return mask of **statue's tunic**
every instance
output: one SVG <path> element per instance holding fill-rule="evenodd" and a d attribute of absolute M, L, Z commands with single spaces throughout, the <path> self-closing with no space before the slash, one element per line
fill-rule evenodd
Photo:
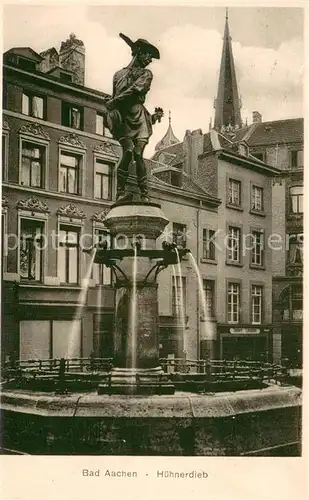
<path fill-rule="evenodd" d="M 129 138 L 134 140 L 138 139 L 142 139 L 148 142 L 149 137 L 152 135 L 152 117 L 143 104 L 145 101 L 145 97 L 150 88 L 153 76 L 150 70 L 145 68 L 133 67 L 129 66 L 115 73 L 113 80 L 113 96 L 112 100 L 113 108 L 107 115 L 106 122 L 115 139 Z"/>

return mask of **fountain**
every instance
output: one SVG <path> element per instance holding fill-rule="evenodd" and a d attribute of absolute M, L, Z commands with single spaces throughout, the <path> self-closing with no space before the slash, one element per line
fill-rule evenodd
<path fill-rule="evenodd" d="M 156 241 L 163 231 L 168 222 L 161 210 L 160 205 L 154 203 L 128 202 L 117 202 L 106 216 L 105 224 L 109 228 L 115 247 L 108 249 L 106 245 L 96 248 L 94 263 L 102 263 L 111 268 L 115 277 L 116 299 L 116 318 L 114 343 L 115 349 L 114 366 L 107 382 L 100 384 L 98 390 L 99 394 L 109 393 L 132 394 L 154 392 L 169 394 L 174 393 L 174 386 L 167 380 L 159 361 L 158 318 L 157 278 L 160 271 L 170 265 L 179 263 L 181 259 L 190 250 L 186 249 L 177 250 L 176 245 L 164 242 L 162 249 L 156 249 Z M 142 242 L 137 236 L 143 235 Z"/>
<path fill-rule="evenodd" d="M 145 167 L 142 156 L 146 131 L 151 135 L 151 125 L 162 118 L 162 109 L 157 107 L 151 116 L 142 104 L 150 86 L 149 71 L 144 69 L 152 57 L 159 58 L 159 50 L 141 38 L 134 43 L 124 35 L 120 35 L 131 46 L 133 59 L 128 67 L 116 73 L 114 80 L 114 95 L 107 104 L 106 124 L 122 145 L 123 153 L 117 172 L 117 200 L 107 215 L 105 222 L 110 231 L 113 242 L 112 248 L 107 248 L 107 242 L 100 243 L 88 251 L 91 257 L 75 320 L 80 320 L 86 299 L 92 263 L 103 264 L 111 269 L 114 275 L 116 300 L 113 359 L 97 359 L 93 357 L 76 360 L 72 359 L 58 359 L 13 361 L 2 369 L 2 447 L 9 453 L 68 455 L 77 454 L 121 455 L 280 456 L 296 456 L 300 454 L 301 430 L 301 389 L 288 384 L 285 368 L 267 363 L 218 360 L 182 360 L 177 369 L 184 373 L 175 373 L 169 369 L 169 360 L 159 360 L 157 279 L 160 272 L 170 265 L 176 267 L 180 281 L 180 313 L 181 332 L 184 336 L 185 322 L 180 262 L 189 249 L 177 249 L 175 244 L 164 242 L 161 249 L 157 248 L 157 239 L 169 222 L 163 213 L 160 205 L 149 201 Z M 128 168 L 134 156 L 141 197 L 134 200 L 134 194 L 125 190 Z M 127 76 L 132 70 L 139 84 L 133 88 Z M 127 98 L 128 109 L 132 105 L 131 111 L 126 117 L 120 104 Z M 198 267 L 192 258 L 198 276 L 203 308 L 205 304 Z M 75 333 L 73 328 L 71 336 L 73 346 Z"/>

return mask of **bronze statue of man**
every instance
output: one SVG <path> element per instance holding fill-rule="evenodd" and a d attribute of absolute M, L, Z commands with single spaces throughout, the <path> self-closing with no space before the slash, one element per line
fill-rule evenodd
<path fill-rule="evenodd" d="M 146 95 L 150 89 L 153 76 L 151 71 L 146 67 L 151 63 L 153 58 L 160 59 L 160 51 L 146 40 L 140 39 L 134 42 L 120 32 L 120 37 L 131 47 L 132 59 L 128 66 L 116 72 L 113 79 L 113 96 L 106 104 L 105 124 L 111 132 L 114 138 L 120 142 L 122 149 L 122 157 L 117 170 L 117 201 L 123 201 L 132 199 L 132 194 L 125 192 L 130 163 L 134 159 L 136 167 L 137 180 L 141 195 L 141 201 L 148 201 L 147 174 L 143 154 L 145 148 L 152 133 L 152 125 L 161 120 L 163 113 L 162 108 L 155 108 L 155 112 L 151 115 L 144 106 Z"/>

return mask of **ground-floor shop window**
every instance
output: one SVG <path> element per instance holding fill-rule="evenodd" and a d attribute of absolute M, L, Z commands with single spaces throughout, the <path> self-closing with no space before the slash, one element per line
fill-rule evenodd
<path fill-rule="evenodd" d="M 20 359 L 24 360 L 31 359 L 70 358 L 81 358 L 81 321 L 65 320 L 61 321 L 55 320 L 24 320 L 20 322 Z"/>
<path fill-rule="evenodd" d="M 230 360 L 267 361 L 267 337 L 240 336 L 234 337 L 224 337 L 222 340 L 222 359 Z"/>

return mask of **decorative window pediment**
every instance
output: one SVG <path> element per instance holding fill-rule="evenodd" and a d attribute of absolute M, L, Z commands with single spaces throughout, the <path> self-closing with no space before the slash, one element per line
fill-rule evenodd
<path fill-rule="evenodd" d="M 31 197 L 26 200 L 21 200 L 17 203 L 16 207 L 19 209 L 35 212 L 49 213 L 50 211 L 46 203 L 42 201 L 35 197 Z"/>
<path fill-rule="evenodd" d="M 69 205 L 63 206 L 58 209 L 57 214 L 59 216 L 73 218 L 85 219 L 87 217 L 86 216 L 83 210 L 76 207 L 74 204 L 70 203 Z"/>
<path fill-rule="evenodd" d="M 96 153 L 108 154 L 108 155 L 117 157 L 118 156 L 112 145 L 109 143 L 106 142 L 99 145 L 96 145 L 93 150 Z"/>
<path fill-rule="evenodd" d="M 43 139 L 47 140 L 51 139 L 48 133 L 44 131 L 43 127 L 38 123 L 30 123 L 32 124 L 24 125 L 22 126 L 19 131 L 22 134 L 34 137 Z"/>
<path fill-rule="evenodd" d="M 8 205 L 8 198 L 6 197 L 2 197 L 2 207 L 7 207 Z"/>
<path fill-rule="evenodd" d="M 97 212 L 92 216 L 92 220 L 96 222 L 99 222 L 104 223 L 106 218 L 106 216 L 110 209 L 108 208 L 106 208 L 99 212 Z"/>
<path fill-rule="evenodd" d="M 70 133 L 66 135 L 61 137 L 60 136 L 59 143 L 62 144 L 68 145 L 70 146 L 77 147 L 83 149 L 87 149 L 87 148 L 84 142 L 80 139 L 78 135 L 74 133 Z"/>

